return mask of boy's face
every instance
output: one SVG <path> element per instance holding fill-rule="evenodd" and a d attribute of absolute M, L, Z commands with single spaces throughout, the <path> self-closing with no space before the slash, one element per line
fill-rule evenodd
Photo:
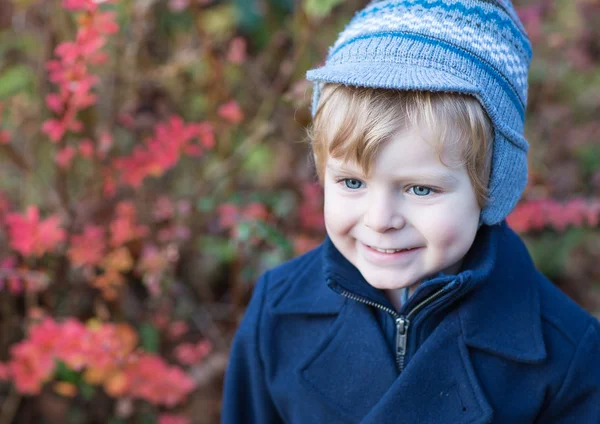
<path fill-rule="evenodd" d="M 402 132 L 383 145 L 373 163 L 369 178 L 363 175 L 358 166 L 331 157 L 327 159 L 324 182 L 325 194 L 325 222 L 328 235 L 337 248 L 361 273 L 368 283 L 377 288 L 387 290 L 409 287 L 441 271 L 447 274 L 457 273 L 463 258 L 473 243 L 478 227 L 480 211 L 466 168 L 457 153 L 445 148 L 441 157 L 449 167 L 442 163 L 435 148 L 429 144 L 414 129 Z"/>

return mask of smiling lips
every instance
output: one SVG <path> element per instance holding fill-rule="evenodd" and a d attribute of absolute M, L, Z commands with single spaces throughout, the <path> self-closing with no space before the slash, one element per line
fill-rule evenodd
<path fill-rule="evenodd" d="M 400 252 L 409 251 L 416 249 L 416 248 L 396 249 L 385 249 L 379 248 L 372 246 L 368 245 L 364 245 L 371 249 L 381 253 L 391 254 Z"/>

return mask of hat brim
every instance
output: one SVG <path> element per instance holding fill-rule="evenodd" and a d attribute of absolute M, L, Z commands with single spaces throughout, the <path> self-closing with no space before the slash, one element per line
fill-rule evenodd
<path fill-rule="evenodd" d="M 384 62 L 376 63 L 363 63 L 326 64 L 322 67 L 307 71 L 306 78 L 316 83 L 335 83 L 353 86 L 408 90 L 419 90 L 453 92 L 465 93 L 474 95 L 478 94 L 477 88 L 471 83 L 449 72 L 428 66 L 420 66 L 413 63 L 409 64 Z"/>

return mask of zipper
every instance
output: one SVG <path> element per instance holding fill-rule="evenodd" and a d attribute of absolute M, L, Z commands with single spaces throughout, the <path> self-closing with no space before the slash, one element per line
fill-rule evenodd
<path fill-rule="evenodd" d="M 352 293 L 340 288 L 339 293 L 344 296 L 350 299 L 382 310 L 392 315 L 396 324 L 396 349 L 395 356 L 397 368 L 400 374 L 404 370 L 407 351 L 408 332 L 411 321 L 418 312 L 426 306 L 430 304 L 442 296 L 446 291 L 445 286 L 422 301 L 414 307 L 405 315 L 400 315 L 394 310 L 378 303 Z"/>

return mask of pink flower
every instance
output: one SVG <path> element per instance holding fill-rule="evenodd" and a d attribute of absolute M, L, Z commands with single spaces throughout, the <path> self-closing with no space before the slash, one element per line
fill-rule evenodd
<path fill-rule="evenodd" d="M 129 326 L 125 325 L 104 324 L 96 328 L 88 329 L 89 333 L 89 348 L 86 355 L 87 365 L 95 369 L 106 369 L 124 365 L 128 360 L 138 341 L 137 333 Z"/>
<path fill-rule="evenodd" d="M 175 340 L 178 339 L 189 331 L 189 327 L 187 323 L 184 321 L 179 320 L 174 322 L 169 326 L 168 331 L 168 335 L 171 340 Z"/>
<path fill-rule="evenodd" d="M 72 64 L 81 56 L 81 52 L 80 47 L 77 43 L 73 42 L 62 42 L 56 46 L 54 51 L 55 55 L 61 58 L 61 62 L 63 66 Z"/>
<path fill-rule="evenodd" d="M 209 341 L 203 340 L 196 344 L 187 343 L 183 343 L 176 347 L 174 352 L 175 356 L 180 363 L 186 365 L 193 365 L 198 363 L 205 358 L 208 353 L 212 350 L 212 346 Z"/>
<path fill-rule="evenodd" d="M 47 62 L 46 67 L 48 71 L 50 81 L 58 86 L 59 92 L 50 94 L 46 98 L 46 102 L 49 108 L 60 116 L 54 119 L 47 120 L 42 126 L 42 130 L 54 142 L 60 141 L 68 131 L 78 132 L 82 130 L 83 125 L 77 118 L 78 112 L 96 103 L 98 97 L 90 91 L 99 79 L 95 76 L 90 74 L 87 65 L 103 63 L 107 58 L 106 54 L 100 51 L 107 41 L 106 36 L 117 32 L 119 28 L 116 22 L 116 14 L 112 12 L 103 12 L 97 9 L 101 3 L 113 2 L 113 0 L 63 0 L 63 7 L 69 11 L 86 11 L 76 18 L 79 26 L 75 40 L 61 43 L 57 46 L 54 52 L 57 59 Z"/>
<path fill-rule="evenodd" d="M 134 362 L 128 365 L 125 372 L 130 382 L 130 395 L 136 398 L 140 398 L 158 406 L 163 405 L 168 407 L 172 407 L 184 400 L 190 392 L 194 389 L 195 385 L 194 381 L 178 367 L 168 366 L 159 356 L 152 354 L 143 354 Z"/>
<path fill-rule="evenodd" d="M 247 204 L 243 211 L 242 215 L 245 219 L 252 220 L 263 221 L 267 219 L 269 214 L 267 207 L 263 204 L 255 202 Z"/>
<path fill-rule="evenodd" d="M 96 103 L 97 99 L 96 95 L 90 92 L 93 86 L 96 84 L 97 80 L 95 77 L 88 77 L 80 79 L 79 81 L 74 81 L 69 84 L 70 96 L 70 107 L 78 110 L 82 110 Z M 69 128 L 74 131 L 78 131 L 77 129 Z"/>
<path fill-rule="evenodd" d="M 8 381 L 10 378 L 10 369 L 7 363 L 0 362 L 0 381 Z"/>
<path fill-rule="evenodd" d="M 158 424 L 190 424 L 191 422 L 189 418 L 182 416 L 175 415 L 171 414 L 160 414 L 158 420 Z"/>
<path fill-rule="evenodd" d="M 55 160 L 58 166 L 62 169 L 68 169 L 71 165 L 72 161 L 76 154 L 75 148 L 71 146 L 67 146 L 62 149 L 58 151 L 55 157 Z"/>
<path fill-rule="evenodd" d="M 195 124 L 191 124 L 196 137 L 199 138 L 201 145 L 205 148 L 209 149 L 214 147 L 215 143 L 214 126 L 207 122 L 202 122 Z"/>
<path fill-rule="evenodd" d="M 552 199 L 536 199 L 538 200 L 524 201 L 519 203 L 512 213 L 507 217 L 507 222 L 514 230 L 519 232 L 538 231 L 548 227 L 560 232 L 564 231 L 568 226 L 580 227 L 586 225 L 592 227 L 597 226 L 600 221 L 600 202 L 581 199 L 574 199 L 566 203 L 560 203 Z"/>
<path fill-rule="evenodd" d="M 165 253 L 161 251 L 153 245 L 146 245 L 143 250 L 141 258 L 137 268 L 138 272 L 149 275 L 159 275 L 164 272 L 168 265 L 168 259 Z"/>
<path fill-rule="evenodd" d="M 97 7 L 96 6 L 91 0 L 63 0 L 63 8 L 73 11 L 88 10 L 89 10 L 93 7 Z"/>
<path fill-rule="evenodd" d="M 159 197 L 155 203 L 153 210 L 153 216 L 156 221 L 164 221 L 173 218 L 174 214 L 175 208 L 168 196 L 164 195 Z"/>
<path fill-rule="evenodd" d="M 12 346 L 11 351 L 12 359 L 9 364 L 10 373 L 14 381 L 17 391 L 22 394 L 31 395 L 39 394 L 43 383 L 49 379 L 54 371 L 54 359 L 50 353 L 42 351 L 32 341 L 25 341 Z"/>
<path fill-rule="evenodd" d="M 597 200 L 589 205 L 588 209 L 585 213 L 585 215 L 587 222 L 590 227 L 597 227 L 600 222 L 600 201 Z"/>
<path fill-rule="evenodd" d="M 219 217 L 219 223 L 222 228 L 227 229 L 234 227 L 240 219 L 240 212 L 239 207 L 233 204 L 229 203 L 225 203 L 220 205 L 217 210 Z"/>
<path fill-rule="evenodd" d="M 136 217 L 137 213 L 136 208 L 133 202 L 129 201 L 122 201 L 117 204 L 116 209 L 116 214 L 121 217 L 134 219 Z"/>
<path fill-rule="evenodd" d="M 21 280 L 19 278 L 15 277 L 9 277 L 7 281 L 7 286 L 9 293 L 15 296 L 20 295 L 23 291 L 23 284 Z"/>
<path fill-rule="evenodd" d="M 11 208 L 10 202 L 6 195 L 1 190 L 0 193 L 0 218 L 2 218 L 4 214 L 8 212 Z"/>
<path fill-rule="evenodd" d="M 55 215 L 50 217 L 45 220 L 40 220 L 38 207 L 34 206 L 29 206 L 24 216 L 13 212 L 7 215 L 6 220 L 8 227 L 11 248 L 25 256 L 32 256 L 41 257 L 47 252 L 56 248 L 57 244 L 65 240 L 66 236 L 65 231 L 60 228 L 60 218 Z"/>
<path fill-rule="evenodd" d="M 80 235 L 73 235 L 71 239 L 71 245 L 67 253 L 73 267 L 92 266 L 98 265 L 102 260 L 104 256 L 106 248 L 104 229 L 99 226 L 88 225 L 87 224 L 84 229 L 84 233 Z"/>
<path fill-rule="evenodd" d="M 211 127 L 206 124 L 185 124 L 179 116 L 171 116 L 168 121 L 157 124 L 153 136 L 145 140 L 143 145 L 136 146 L 129 156 L 119 158 L 114 161 L 114 167 L 120 172 L 123 182 L 134 187 L 141 185 L 144 179 L 150 176 L 159 177 L 178 163 L 183 152 L 197 156 L 202 153 L 202 149 L 197 145 L 191 144 L 194 139 L 199 138 L 204 147 L 211 145 L 214 141 Z"/>
<path fill-rule="evenodd" d="M 102 182 L 103 192 L 104 196 L 108 198 L 113 197 L 116 193 L 117 188 L 117 184 L 114 176 L 107 173 L 103 173 Z"/>
<path fill-rule="evenodd" d="M 58 243 L 63 242 L 66 238 L 66 234 L 64 230 L 60 228 L 60 219 L 58 215 L 54 215 L 42 221 L 40 221 L 37 230 L 37 249 L 41 256 L 45 252 L 54 249 Z"/>
<path fill-rule="evenodd" d="M 293 243 L 294 251 L 296 255 L 300 255 L 305 253 L 315 248 L 320 244 L 320 240 L 317 238 L 311 238 L 307 236 L 303 235 L 298 235 L 293 238 Z"/>
<path fill-rule="evenodd" d="M 98 155 L 102 160 L 111 149 L 114 143 L 114 139 L 112 135 L 108 132 L 102 132 L 99 137 L 98 142 Z"/>
<path fill-rule="evenodd" d="M 85 326 L 77 320 L 71 318 L 62 323 L 60 327 L 60 342 L 56 344 L 56 357 L 62 361 L 75 371 L 81 371 L 87 364 L 89 351 L 94 347 L 90 345 L 91 338 Z"/>
<path fill-rule="evenodd" d="M 79 150 L 79 154 L 84 158 L 88 159 L 92 157 L 94 154 L 94 144 L 92 140 L 90 139 L 85 139 L 80 141 L 78 146 Z"/>
<path fill-rule="evenodd" d="M 62 113 L 64 109 L 65 103 L 65 99 L 60 95 L 55 93 L 51 93 L 46 96 L 46 103 L 49 108 L 54 112 L 58 114 Z"/>
<path fill-rule="evenodd" d="M 134 206 L 128 202 L 121 202 L 117 207 L 117 215 L 110 225 L 110 230 L 111 236 L 110 245 L 113 247 L 121 246 L 129 241 L 143 237 L 149 232 L 147 227 L 135 224 L 136 215 Z"/>
<path fill-rule="evenodd" d="M 89 22 L 89 27 L 103 35 L 109 35 L 117 33 L 119 31 L 119 27 L 117 23 L 116 24 L 117 17 L 116 13 L 109 11 L 98 13 L 94 14 Z"/>
<path fill-rule="evenodd" d="M 122 113 L 118 118 L 119 123 L 128 129 L 132 129 L 135 125 L 135 118 L 129 113 Z"/>
<path fill-rule="evenodd" d="M 63 0 L 63 8 L 72 11 L 88 11 L 92 12 L 96 11 L 99 5 L 105 3 L 111 3 L 116 0 Z"/>
<path fill-rule="evenodd" d="M 128 156 L 116 159 L 113 163 L 115 169 L 119 171 L 121 175 L 121 179 L 124 183 L 136 188 L 142 184 L 143 180 L 149 176 L 161 176 L 164 170 L 156 163 L 155 163 L 153 155 L 141 146 L 136 146 L 131 154 Z"/>
<path fill-rule="evenodd" d="M 241 109 L 239 105 L 236 101 L 232 100 L 227 103 L 219 107 L 218 111 L 218 115 L 233 124 L 238 124 L 243 121 L 244 117 L 243 111 Z"/>
<path fill-rule="evenodd" d="M 67 130 L 63 122 L 57 119 L 50 119 L 45 121 L 42 126 L 42 130 L 53 142 L 57 142 L 62 139 Z"/>
<path fill-rule="evenodd" d="M 28 339 L 31 343 L 35 344 L 41 351 L 54 355 L 56 345 L 60 340 L 60 327 L 51 317 L 46 317 L 40 322 L 30 328 Z"/>
<path fill-rule="evenodd" d="M 315 183 L 313 184 L 305 184 L 302 189 L 303 193 L 303 201 L 299 209 L 299 216 L 301 224 L 306 230 L 321 230 L 324 228 L 323 203 L 323 192 L 321 186 Z"/>
<path fill-rule="evenodd" d="M 247 44 L 245 39 L 241 37 L 236 37 L 231 40 L 229 45 L 229 49 L 227 55 L 227 60 L 232 63 L 239 65 L 244 63 L 247 59 Z"/>
<path fill-rule="evenodd" d="M 15 256 L 9 256 L 0 260 L 0 270 L 2 270 L 9 271 L 14 269 L 17 261 Z M 3 290 L 5 285 L 5 281 L 0 276 L 0 290 Z M 11 283 L 12 278 L 9 278 L 8 283 L 9 289 L 12 293 L 12 281 Z M 14 294 L 19 294 L 20 292 L 19 290 L 19 292 Z"/>
<path fill-rule="evenodd" d="M 82 128 L 82 123 L 75 119 L 75 110 L 71 108 L 66 111 L 60 120 L 58 119 L 50 119 L 44 122 L 42 126 L 42 131 L 47 134 L 50 139 L 55 143 L 59 141 L 63 138 L 67 131 L 79 132 Z"/>
<path fill-rule="evenodd" d="M 5 144 L 9 144 L 11 141 L 12 136 L 11 135 L 8 131 L 4 130 L 0 130 L 0 145 Z"/>
<path fill-rule="evenodd" d="M 172 11 L 176 12 L 180 12 L 186 9 L 189 5 L 189 0 L 169 0 L 169 9 Z"/>

